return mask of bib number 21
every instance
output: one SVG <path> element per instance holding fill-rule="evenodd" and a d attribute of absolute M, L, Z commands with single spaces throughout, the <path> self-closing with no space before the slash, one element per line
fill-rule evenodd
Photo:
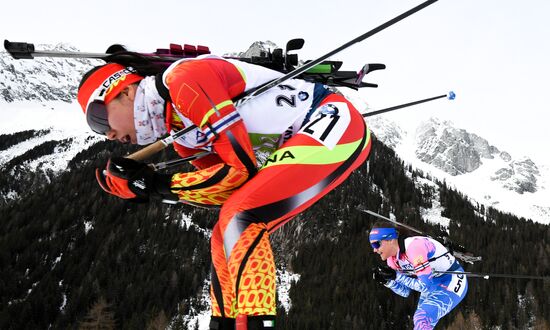
<path fill-rule="evenodd" d="M 315 111 L 310 122 L 306 124 L 306 126 L 302 128 L 301 133 L 308 135 L 327 147 L 327 148 L 332 149 L 338 142 L 348 126 L 350 119 L 349 111 L 345 103 L 340 103 L 336 105 L 334 104 L 328 104 L 324 105 L 319 109 Z"/>

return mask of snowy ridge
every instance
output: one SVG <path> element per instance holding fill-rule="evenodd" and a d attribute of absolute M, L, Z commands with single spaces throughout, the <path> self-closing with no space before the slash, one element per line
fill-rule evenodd
<path fill-rule="evenodd" d="M 56 173 L 65 169 L 68 163 L 76 154 L 102 139 L 90 131 L 86 123 L 80 107 L 76 101 L 76 93 L 82 75 L 91 68 L 104 62 L 99 60 L 54 58 L 36 58 L 32 60 L 16 60 L 6 53 L 0 53 L 0 116 L 4 119 L 0 123 L 0 134 L 11 134 L 28 130 L 46 130 L 47 133 L 21 142 L 4 150 L 0 151 L 0 166 L 36 147 L 49 141 L 67 141 L 63 145 L 57 146 L 52 154 L 39 157 L 25 162 L 29 171 L 52 171 Z M 36 45 L 36 50 L 73 51 L 79 50 L 65 43 L 56 45 Z"/>
<path fill-rule="evenodd" d="M 259 57 L 268 52 L 268 51 L 272 51 L 276 48 L 280 48 L 273 42 L 268 40 L 266 41 L 257 41 L 252 44 L 247 51 L 243 52 L 226 53 L 222 56 L 227 57 L 239 57 L 244 58 Z"/>
<path fill-rule="evenodd" d="M 368 123 L 374 133 L 380 141 L 395 149 L 399 156 L 414 167 L 428 173 L 467 195 L 472 201 L 545 224 L 550 224 L 550 191 L 547 186 L 550 179 L 550 171 L 548 166 L 535 164 L 531 159 L 525 156 L 516 159 L 508 153 L 500 150 L 478 135 L 454 127 L 450 122 L 433 119 L 422 123 L 415 132 L 405 131 L 396 123 L 385 119 L 369 118 Z M 422 210 L 428 218 L 434 218 L 436 211 Z"/>
<path fill-rule="evenodd" d="M 36 58 L 32 60 L 16 60 L 6 53 L 0 53 L 0 101 L 12 102 L 15 101 L 32 100 L 36 102 L 53 101 L 60 100 L 66 102 L 72 102 L 76 97 L 77 90 L 80 80 L 84 73 L 96 65 L 99 65 L 105 62 L 99 60 L 54 58 Z M 58 44 L 56 45 L 36 45 L 36 50 L 73 51 L 79 50 L 67 44 Z"/>
<path fill-rule="evenodd" d="M 402 141 L 406 133 L 399 125 L 383 116 L 384 115 L 374 116 L 365 118 L 367 125 L 371 131 L 371 132 L 375 134 L 377 138 L 389 147 L 395 149 Z M 355 107 L 359 112 L 365 114 L 374 111 L 364 99 L 360 97 L 358 93 L 353 90 L 346 88 L 338 88 L 338 91 L 342 93 Z"/>
<path fill-rule="evenodd" d="M 57 101 L 52 101 L 41 103 L 19 101 L 10 103 L 0 102 L 0 116 L 11 119 L 0 123 L 0 134 L 11 134 L 27 130 L 48 130 L 46 134 L 23 141 L 0 152 L 0 167 L 12 159 L 41 144 L 48 141 L 54 141 L 71 140 L 65 147 L 57 147 L 53 154 L 43 156 L 25 163 L 29 171 L 50 170 L 55 173 L 64 170 L 71 159 L 79 152 L 86 149 L 103 138 L 90 132 L 78 103 L 68 103 Z"/>
<path fill-rule="evenodd" d="M 406 134 L 398 125 L 382 116 L 376 116 L 368 119 L 367 123 L 372 132 L 379 140 L 384 142 L 389 148 L 395 149 L 401 142 Z"/>

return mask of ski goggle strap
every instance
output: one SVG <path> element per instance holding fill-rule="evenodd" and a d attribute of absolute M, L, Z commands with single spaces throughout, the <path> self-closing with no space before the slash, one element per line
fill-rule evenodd
<path fill-rule="evenodd" d="M 369 241 L 371 242 L 371 246 L 377 250 L 380 246 L 380 241 L 383 240 L 387 240 L 396 239 L 398 238 L 398 234 L 396 229 L 391 227 L 389 228 L 374 228 L 370 231 L 369 236 Z"/>

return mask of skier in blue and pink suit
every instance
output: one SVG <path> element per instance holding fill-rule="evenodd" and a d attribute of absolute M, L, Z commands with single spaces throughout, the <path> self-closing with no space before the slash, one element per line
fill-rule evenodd
<path fill-rule="evenodd" d="M 412 289 L 421 293 L 414 317 L 414 330 L 433 329 L 439 320 L 459 304 L 466 295 L 468 288 L 467 277 L 463 274 L 443 274 L 438 272 L 464 272 L 463 268 L 449 251 L 440 243 L 432 238 L 421 236 L 408 236 L 404 230 L 395 228 L 386 223 L 376 223 L 369 234 L 369 239 L 374 252 L 379 254 L 381 259 L 386 262 L 389 267 L 381 266 L 376 268 L 373 272 L 373 278 L 401 296 L 408 297 Z"/>

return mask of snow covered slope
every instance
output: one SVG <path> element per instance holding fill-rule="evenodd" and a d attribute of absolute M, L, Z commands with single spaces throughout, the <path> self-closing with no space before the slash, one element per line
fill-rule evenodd
<path fill-rule="evenodd" d="M 56 141 L 71 140 L 65 147 L 56 149 L 54 153 L 30 160 L 27 164 L 29 171 L 44 170 L 60 171 L 66 168 L 67 164 L 75 155 L 103 138 L 91 133 L 85 121 L 82 111 L 77 103 L 68 103 L 60 101 L 32 102 L 19 101 L 11 103 L 0 102 L 0 117 L 9 119 L 0 122 L 0 134 L 11 134 L 28 130 L 45 131 L 45 133 L 23 141 L 0 151 L 0 167 L 16 157 L 48 141 Z"/>
<path fill-rule="evenodd" d="M 497 147 L 479 135 L 454 126 L 452 122 L 429 118 L 422 122 L 414 129 L 404 127 L 393 121 L 382 115 L 367 117 L 366 121 L 372 131 L 380 141 L 396 151 L 400 158 L 406 162 L 455 188 L 475 202 L 545 224 L 550 224 L 550 164 L 537 164 L 526 155 L 514 155 Z M 374 111 L 358 94 L 348 89 L 341 90 L 362 113 Z M 440 213 L 435 210 L 429 211 L 439 216 L 428 216 L 428 209 L 425 218 L 441 218 Z"/>
<path fill-rule="evenodd" d="M 420 124 L 415 132 L 406 132 L 396 123 L 386 119 L 382 116 L 369 118 L 368 122 L 375 135 L 383 142 L 395 149 L 399 156 L 414 167 L 422 170 L 456 188 L 476 202 L 538 222 L 550 224 L 550 190 L 548 186 L 550 179 L 550 168 L 543 164 L 537 164 L 525 155 L 515 156 L 492 145 L 480 136 L 455 127 L 449 122 L 432 118 Z"/>

